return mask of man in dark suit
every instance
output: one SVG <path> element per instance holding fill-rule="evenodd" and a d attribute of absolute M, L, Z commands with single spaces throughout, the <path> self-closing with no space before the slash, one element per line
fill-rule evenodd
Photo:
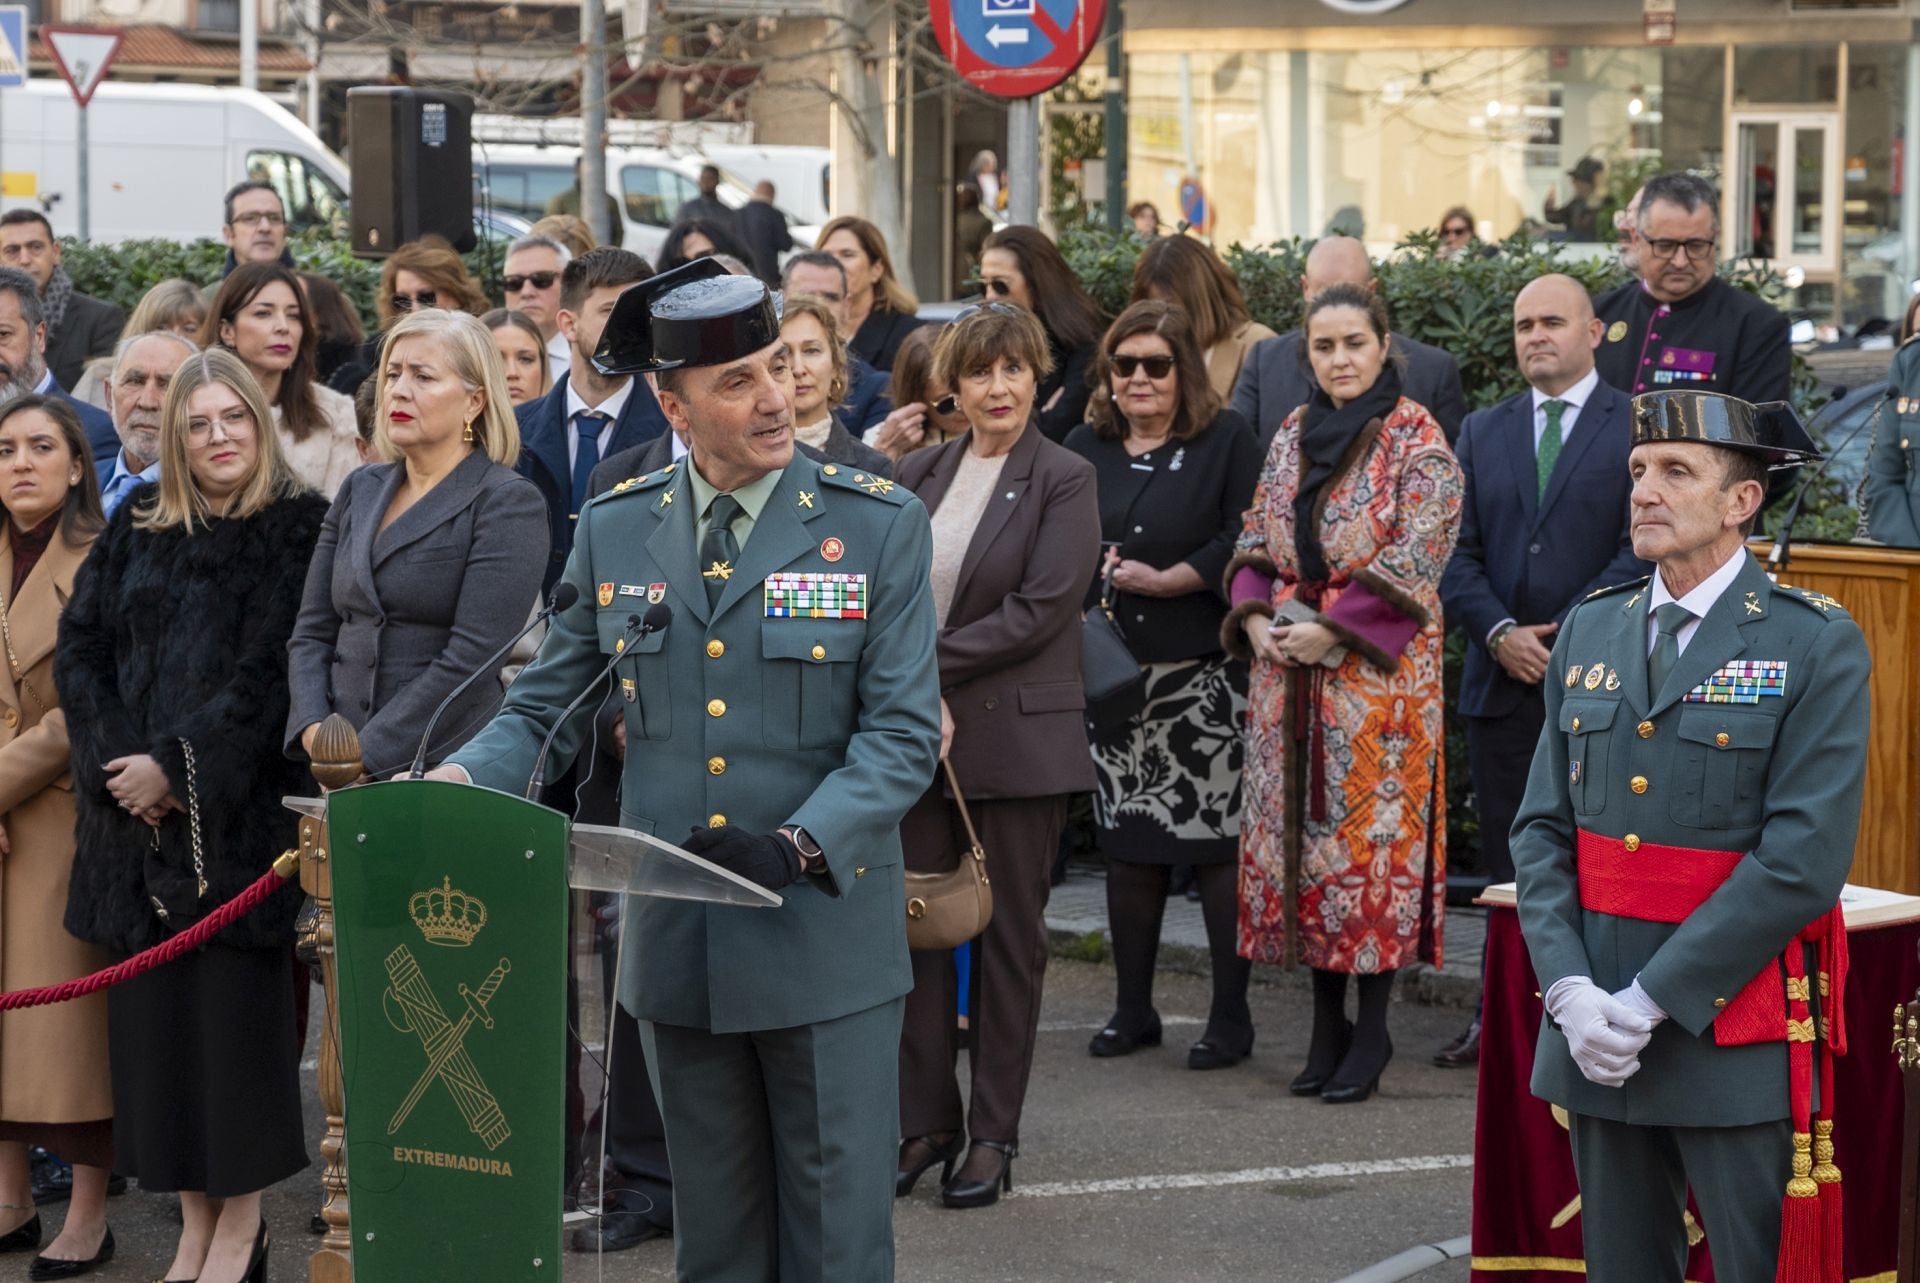
<path fill-rule="evenodd" d="M 19 208 L 0 215 L 0 261 L 28 272 L 40 296 L 47 331 L 46 360 L 56 379 L 64 388 L 77 385 L 88 359 L 111 354 L 125 325 L 126 315 L 114 305 L 78 292 L 61 264 L 62 251 L 47 219 L 36 210 Z"/>
<path fill-rule="evenodd" d="M 1311 398 L 1315 389 L 1302 346 L 1302 333 L 1297 329 L 1253 345 L 1232 391 L 1232 408 L 1254 426 L 1263 453 L 1286 418 Z M 1451 354 L 1395 333 L 1391 337 L 1391 355 L 1402 363 L 1403 395 L 1425 407 L 1439 423 L 1451 444 L 1467 412 L 1458 365 Z M 1317 242 L 1307 256 L 1300 287 L 1309 302 L 1326 288 L 1341 283 L 1376 292 L 1378 284 L 1363 243 L 1349 236 L 1331 235 Z"/>
<path fill-rule="evenodd" d="M 518 469 L 537 483 L 548 502 L 552 537 L 549 563 L 542 589 L 549 592 L 560 575 L 572 546 L 575 518 L 589 495 L 592 471 L 603 458 L 661 436 L 668 428 L 652 390 L 643 379 L 602 374 L 590 363 L 615 302 L 627 288 L 653 275 L 645 260 L 627 251 L 604 245 L 568 262 L 563 272 L 558 326 L 572 348 L 568 375 L 545 396 L 520 406 L 516 412 L 524 443 Z"/>
<path fill-rule="evenodd" d="M 1514 302 L 1514 340 L 1527 391 L 1467 416 L 1455 448 L 1467 483 L 1460 534 L 1440 587 L 1446 618 L 1462 627 L 1468 641 L 1458 703 L 1467 725 L 1469 768 L 1476 804 L 1483 868 L 1494 883 L 1515 877 L 1507 837 L 1521 801 L 1544 716 L 1543 690 L 1553 636 L 1571 607 L 1601 588 L 1643 577 L 1650 568 L 1634 556 L 1629 528 L 1629 399 L 1598 379 L 1593 355 L 1603 333 L 1584 288 L 1568 276 L 1549 274 L 1526 285 Z M 1434 1058 L 1445 1067 L 1465 1066 L 1478 1061 L 1478 1015 L 1465 1032 Z"/>
<path fill-rule="evenodd" d="M 881 423 L 894 408 L 890 394 L 890 371 L 876 370 L 849 346 L 847 393 L 838 413 L 849 431 L 864 438 L 864 434 Z M 826 300 L 835 311 L 844 340 L 852 339 L 846 312 L 848 284 L 844 265 L 833 255 L 819 251 L 808 251 L 789 258 L 783 273 L 782 287 L 786 292 L 811 294 Z"/>
<path fill-rule="evenodd" d="M 46 318 L 32 276 L 18 268 L 0 267 L 0 400 L 31 393 L 55 396 L 68 403 L 80 418 L 96 462 L 112 458 L 121 447 L 109 415 L 70 396 L 46 366 Z"/>
<path fill-rule="evenodd" d="M 795 247 L 785 216 L 774 203 L 775 187 L 770 181 L 762 180 L 755 187 L 753 200 L 737 212 L 737 224 L 742 240 L 751 252 L 753 271 L 766 283 L 777 288 L 780 283 L 780 254 Z"/>

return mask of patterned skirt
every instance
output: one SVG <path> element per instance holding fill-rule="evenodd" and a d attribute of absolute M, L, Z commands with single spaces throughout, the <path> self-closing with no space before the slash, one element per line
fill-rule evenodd
<path fill-rule="evenodd" d="M 1091 732 L 1098 785 L 1093 802 L 1101 850 L 1109 858 L 1129 863 L 1204 864 L 1232 861 L 1238 853 L 1247 686 L 1246 665 L 1219 655 L 1200 659 L 1148 665 L 1147 701 L 1141 713 L 1123 726 Z"/>

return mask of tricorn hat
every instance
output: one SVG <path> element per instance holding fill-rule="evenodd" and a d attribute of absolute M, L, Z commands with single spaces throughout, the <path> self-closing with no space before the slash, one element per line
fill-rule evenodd
<path fill-rule="evenodd" d="M 1751 403 L 1722 393 L 1691 390 L 1665 390 L 1637 395 L 1632 399 L 1631 446 L 1660 441 L 1684 441 L 1706 444 L 1757 456 L 1772 469 L 1795 467 L 1822 457 L 1791 406 L 1785 402 Z"/>
<path fill-rule="evenodd" d="M 733 276 L 713 257 L 703 257 L 639 283 L 619 295 L 592 360 L 595 368 L 608 375 L 643 374 L 684 367 L 716 365 L 751 354 L 779 341 L 780 307 L 764 283 L 754 276 Z"/>

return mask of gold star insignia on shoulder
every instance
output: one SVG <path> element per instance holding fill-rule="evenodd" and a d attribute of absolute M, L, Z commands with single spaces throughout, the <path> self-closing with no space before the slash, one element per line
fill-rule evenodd
<path fill-rule="evenodd" d="M 715 579 L 725 582 L 730 580 L 733 570 L 730 563 L 725 561 L 715 561 L 708 569 L 702 572 L 702 578 Z"/>
<path fill-rule="evenodd" d="M 636 483 L 636 479 L 632 478 L 628 478 L 616 483 L 611 489 L 611 493 L 620 494 L 633 487 Z"/>
<path fill-rule="evenodd" d="M 801 507 L 811 509 L 815 507 L 815 493 L 804 490 L 798 492 L 798 505 Z"/>
<path fill-rule="evenodd" d="M 663 509 L 671 505 L 675 498 L 675 491 L 667 490 L 662 497 L 660 507 Z"/>
<path fill-rule="evenodd" d="M 878 476 L 865 480 L 864 485 L 868 493 L 876 495 L 888 495 L 894 488 L 895 482 Z"/>

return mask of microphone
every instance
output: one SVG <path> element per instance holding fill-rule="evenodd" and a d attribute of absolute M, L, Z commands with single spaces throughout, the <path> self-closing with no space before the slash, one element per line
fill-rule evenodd
<path fill-rule="evenodd" d="M 571 582 L 561 582 L 555 589 L 550 604 L 536 615 L 511 639 L 457 685 L 441 702 L 430 717 L 407 775 L 416 778 L 423 774 L 433 731 L 442 716 L 456 699 L 484 674 L 496 674 L 513 647 L 537 627 L 547 622 L 556 614 L 571 608 L 579 598 L 579 590 Z"/>
<path fill-rule="evenodd" d="M 626 655 L 629 646 L 654 632 L 662 631 L 671 623 L 673 612 L 669 605 L 661 601 L 649 607 L 644 618 L 634 615 L 628 617 L 627 627 L 614 654 L 597 674 L 562 711 L 542 743 L 524 795 L 529 800 L 535 800 L 538 793 L 547 784 L 546 765 L 550 750 L 561 728 L 586 698 Z"/>
<path fill-rule="evenodd" d="M 1886 403 L 1884 397 L 1871 416 L 1851 432 L 1838 446 L 1827 452 L 1825 456 L 1800 485 L 1780 525 L 1767 559 L 1767 570 L 1776 577 L 1789 563 L 1788 551 L 1794 527 L 1810 492 L 1832 462 L 1864 430 L 1878 423 Z"/>

